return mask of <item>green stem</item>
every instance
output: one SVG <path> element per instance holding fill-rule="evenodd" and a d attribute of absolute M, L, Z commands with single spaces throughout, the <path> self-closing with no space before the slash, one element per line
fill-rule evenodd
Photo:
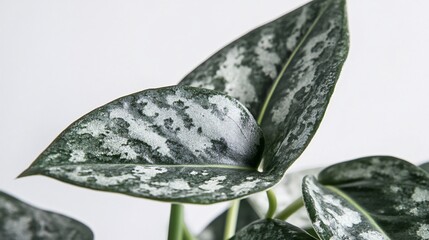
<path fill-rule="evenodd" d="M 273 190 L 269 189 L 271 190 L 266 191 L 267 197 L 268 197 L 269 207 L 266 216 L 266 218 L 270 219 L 273 218 L 274 215 L 276 211 L 277 207 L 277 199 L 275 194 Z"/>
<path fill-rule="evenodd" d="M 225 226 L 224 236 L 224 240 L 230 239 L 235 234 L 237 221 L 238 217 L 239 206 L 240 204 L 240 200 L 234 200 L 231 202 L 231 206 L 228 211 L 227 214 Z"/>
<path fill-rule="evenodd" d="M 170 219 L 169 225 L 168 240 L 182 240 L 183 232 L 183 216 L 184 214 L 183 205 L 179 204 L 171 204 Z"/>
<path fill-rule="evenodd" d="M 196 240 L 196 239 L 189 230 L 186 224 L 183 224 L 183 240 Z"/>
<path fill-rule="evenodd" d="M 304 206 L 304 201 L 303 203 L 302 197 L 300 197 L 297 199 L 288 206 L 275 217 L 275 218 L 283 220 L 285 220 L 295 213 L 297 211 L 302 207 Z"/>

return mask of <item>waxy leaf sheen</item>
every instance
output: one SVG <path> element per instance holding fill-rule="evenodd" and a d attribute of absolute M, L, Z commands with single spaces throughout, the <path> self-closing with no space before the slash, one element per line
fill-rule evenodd
<path fill-rule="evenodd" d="M 242 102 L 258 120 L 263 130 L 265 138 L 264 165 L 263 172 L 269 172 L 267 181 L 271 183 L 273 178 L 278 182 L 284 174 L 287 168 L 298 158 L 310 141 L 320 123 L 348 52 L 348 30 L 344 0 L 315 0 L 283 16 L 252 31 L 228 45 L 208 59 L 184 78 L 180 84 L 206 88 L 226 93 Z"/>
<path fill-rule="evenodd" d="M 199 203 L 211 203 L 241 197 L 253 192 L 253 186 L 259 182 L 253 175 L 259 174 L 256 170 L 259 163 L 263 145 L 262 133 L 255 120 L 244 106 L 236 100 L 224 94 L 204 89 L 189 87 L 166 87 L 166 88 L 146 90 L 117 99 L 89 113 L 68 127 L 36 160 L 22 175 L 41 174 L 74 184 L 94 189 L 121 193 L 164 201 Z"/>
<path fill-rule="evenodd" d="M 317 181 L 313 178 L 305 178 L 304 183 L 304 197 L 306 205 L 316 231 L 324 239 L 330 239 L 333 235 L 342 240 L 346 236 L 352 236 L 356 239 L 429 239 L 429 173 L 410 163 L 397 158 L 386 156 L 373 156 L 340 163 L 327 168 L 320 173 Z"/>
<path fill-rule="evenodd" d="M 313 240 L 316 239 L 301 229 L 284 221 L 279 220 L 275 219 L 262 219 L 251 224 L 236 233 L 236 235 L 230 240 Z"/>
<path fill-rule="evenodd" d="M 23 240 L 27 239 L 36 240 L 40 239 L 47 240 L 91 240 L 94 238 L 91 230 L 83 224 L 71 218 L 55 213 L 39 209 L 29 205 L 5 193 L 0 191 L 0 239 L 5 240 Z"/>

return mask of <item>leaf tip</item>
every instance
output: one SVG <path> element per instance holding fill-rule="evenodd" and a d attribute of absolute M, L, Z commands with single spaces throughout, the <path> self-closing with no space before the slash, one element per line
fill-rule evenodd
<path fill-rule="evenodd" d="M 28 168 L 21 173 L 15 178 L 17 179 L 22 178 L 28 176 L 34 175 L 37 173 L 31 168 L 32 167 Z"/>

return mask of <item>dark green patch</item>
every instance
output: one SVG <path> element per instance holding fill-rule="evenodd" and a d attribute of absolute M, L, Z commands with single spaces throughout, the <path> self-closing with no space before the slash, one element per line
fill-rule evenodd
<path fill-rule="evenodd" d="M 275 219 L 265 219 L 254 222 L 238 232 L 236 234 L 231 240 L 268 240 L 266 239 L 275 240 L 314 240 L 315 238 L 310 235 L 303 230 L 284 221 L 279 220 Z"/>

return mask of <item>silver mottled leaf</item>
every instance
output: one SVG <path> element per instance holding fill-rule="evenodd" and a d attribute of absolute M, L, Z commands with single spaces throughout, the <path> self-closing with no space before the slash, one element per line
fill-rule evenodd
<path fill-rule="evenodd" d="M 36 160 L 21 176 L 41 174 L 84 187 L 100 190 L 116 192 L 164 201 L 199 203 L 212 203 L 242 197 L 268 185 L 269 182 L 260 183 L 260 173 L 256 171 L 261 156 L 263 143 L 262 132 L 247 109 L 236 100 L 226 95 L 208 90 L 189 87 L 169 87 L 165 88 L 147 90 L 117 99 L 89 113 L 68 127 Z"/>
<path fill-rule="evenodd" d="M 68 217 L 55 213 L 38 209 L 27 204 L 3 192 L 0 192 L 0 239 L 9 240 L 89 240 L 93 239 L 93 233 L 88 227 L 77 221 Z"/>
<path fill-rule="evenodd" d="M 285 70 L 274 90 L 263 116 L 261 125 L 266 141 L 264 153 L 264 170 L 281 175 L 299 156 L 304 150 L 315 133 L 322 119 L 333 91 L 348 52 L 348 43 L 349 39 L 346 12 L 346 5 L 344 0 L 324 0 L 320 1 L 312 1 L 302 9 L 303 19 L 310 22 L 310 26 L 304 31 L 305 35 L 300 38 L 297 46 L 285 66 Z"/>
<path fill-rule="evenodd" d="M 319 182 L 334 191 L 343 195 L 356 206 L 359 206 L 367 214 L 367 219 L 371 219 L 375 223 L 392 239 L 429 239 L 429 174 L 420 168 L 408 162 L 397 158 L 386 156 L 376 156 L 358 159 L 334 165 L 323 170 L 319 175 Z"/>
<path fill-rule="evenodd" d="M 265 219 L 254 222 L 238 232 L 236 234 L 232 239 L 235 240 L 314 240 L 315 238 L 310 235 L 303 230 L 299 228 L 284 221 L 279 220 L 275 219 Z"/>
<path fill-rule="evenodd" d="M 228 45 L 208 59 L 183 79 L 180 84 L 212 89 L 226 93 L 242 102 L 260 122 L 266 140 L 264 156 L 264 170 L 276 175 L 276 179 L 280 180 L 286 170 L 298 157 L 307 145 L 314 134 L 323 116 L 348 51 L 348 32 L 344 0 L 315 0 L 300 8 L 252 31 Z"/>
<path fill-rule="evenodd" d="M 303 184 L 303 194 L 306 207 L 311 219 L 312 219 L 314 228 L 322 240 L 339 240 L 344 239 L 367 240 L 387 240 L 389 239 L 381 229 L 369 219 L 364 212 L 346 199 L 340 195 L 318 183 L 315 177 L 304 177 Z"/>

